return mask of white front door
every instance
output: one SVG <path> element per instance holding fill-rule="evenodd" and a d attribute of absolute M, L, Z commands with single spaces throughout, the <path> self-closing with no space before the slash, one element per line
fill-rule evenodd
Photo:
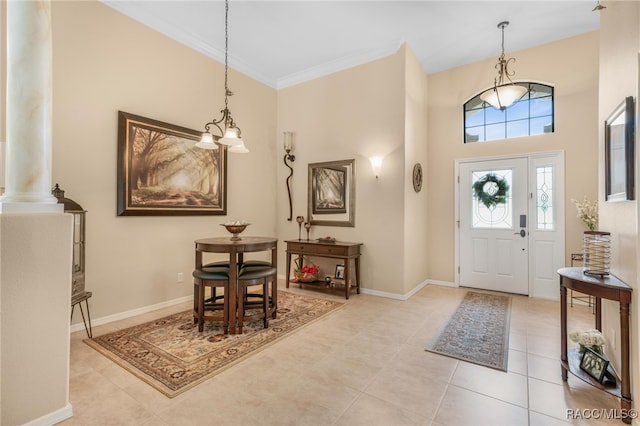
<path fill-rule="evenodd" d="M 564 154 L 560 152 L 531 154 L 520 158 L 457 161 L 458 178 L 457 201 L 458 211 L 457 248 L 456 252 L 458 261 L 457 282 L 462 286 L 522 294 L 551 299 L 558 299 L 557 269 L 565 266 L 564 229 Z"/>
<path fill-rule="evenodd" d="M 459 275 L 460 285 L 464 286 L 512 293 L 529 294 L 528 265 L 528 175 L 526 158 L 515 159 L 497 160 L 462 163 L 459 169 L 459 248 L 460 264 Z"/>

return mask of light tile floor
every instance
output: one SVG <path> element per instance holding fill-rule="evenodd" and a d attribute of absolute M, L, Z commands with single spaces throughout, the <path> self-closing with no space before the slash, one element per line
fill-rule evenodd
<path fill-rule="evenodd" d="M 467 289 L 427 286 L 406 302 L 365 295 L 353 295 L 344 308 L 325 317 L 228 369 L 206 382 L 172 399 L 168 398 L 113 363 L 82 342 L 86 336 L 84 331 L 72 333 L 70 395 L 74 416 L 62 425 L 368 425 L 559 425 L 563 424 L 622 425 L 621 420 L 566 420 L 566 409 L 619 409 L 619 401 L 570 375 L 567 383 L 561 382 L 559 359 L 560 348 L 559 303 L 513 295 L 510 335 L 509 369 L 507 373 L 423 351 L 426 343 L 435 336 L 461 301 Z M 95 328 L 94 336 L 187 309 L 190 305 L 186 303 Z M 569 311 L 569 331 L 592 328 L 594 318 L 588 306 L 576 306 Z M 343 300 L 340 296 L 290 288 L 294 292 Z"/>

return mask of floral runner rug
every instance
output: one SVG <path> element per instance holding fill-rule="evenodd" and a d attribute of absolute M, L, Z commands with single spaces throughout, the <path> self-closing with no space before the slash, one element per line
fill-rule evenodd
<path fill-rule="evenodd" d="M 425 350 L 507 372 L 511 297 L 503 295 L 496 295 L 469 291 L 455 312 L 441 331 L 439 335 L 428 344 Z"/>
<path fill-rule="evenodd" d="M 191 310 L 175 314 L 115 332 L 84 340 L 84 342 L 164 394 L 171 398 L 203 382 L 252 354 L 257 352 L 292 332 L 343 306 L 341 302 L 278 291 L 277 319 L 270 319 L 268 328 L 264 329 L 261 321 L 245 323 L 243 335 L 224 335 L 220 322 L 206 322 L 203 333 L 199 333 Z"/>

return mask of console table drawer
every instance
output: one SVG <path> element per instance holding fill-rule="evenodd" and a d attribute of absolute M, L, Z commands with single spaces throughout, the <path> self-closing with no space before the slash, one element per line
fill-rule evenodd
<path fill-rule="evenodd" d="M 305 244 L 298 244 L 294 243 L 289 245 L 289 251 L 297 253 L 309 254 L 328 255 L 336 255 L 341 256 L 348 255 L 348 247 L 338 246 L 327 246 L 317 245 L 313 246 Z"/>

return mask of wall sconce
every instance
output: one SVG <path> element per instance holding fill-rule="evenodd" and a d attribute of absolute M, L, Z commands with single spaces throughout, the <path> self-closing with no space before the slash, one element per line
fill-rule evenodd
<path fill-rule="evenodd" d="M 286 179 L 287 189 L 288 193 L 289 207 L 289 216 L 286 220 L 291 221 L 292 219 L 292 201 L 290 185 L 290 180 L 293 174 L 293 169 L 287 161 L 290 161 L 292 164 L 295 160 L 295 157 L 292 153 L 295 143 L 295 132 L 283 132 L 283 141 L 285 153 L 284 158 L 284 163 L 290 170 L 289 176 Z"/>
<path fill-rule="evenodd" d="M 372 169 L 376 179 L 378 178 L 381 171 L 383 159 L 381 158 L 383 157 L 379 157 L 375 156 L 377 157 L 371 157 L 369 158 L 371 163 Z"/>

